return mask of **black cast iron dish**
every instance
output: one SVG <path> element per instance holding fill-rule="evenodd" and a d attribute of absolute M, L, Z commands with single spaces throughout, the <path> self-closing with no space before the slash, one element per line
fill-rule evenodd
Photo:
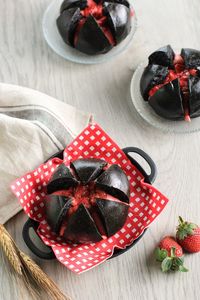
<path fill-rule="evenodd" d="M 144 176 L 145 180 L 145 182 L 152 184 L 154 181 L 157 174 L 156 166 L 155 165 L 151 158 L 143 151 L 137 148 L 133 147 L 129 147 L 123 149 L 124 152 L 130 160 Z M 50 247 L 45 246 L 45 250 L 43 244 L 41 249 L 37 246 L 36 245 L 34 237 L 37 233 L 36 232 L 37 229 L 39 225 L 39 223 L 30 219 L 28 219 L 24 226 L 23 231 L 23 236 L 24 240 L 27 245 L 32 251 L 34 253 L 38 256 L 42 258 L 47 259 L 55 258 L 55 256 Z M 136 153 L 140 155 L 148 164 L 149 165 L 151 172 L 149 176 L 135 159 L 133 159 L 129 154 L 132 153 Z M 118 256 L 126 251 L 136 244 L 137 241 L 141 238 L 144 233 L 142 235 L 129 246 L 125 249 L 116 249 L 112 257 Z M 63 158 L 63 151 L 62 151 L 52 156 L 55 157 Z M 34 234 L 31 238 L 30 232 L 30 228 L 34 233 Z M 37 239 L 38 239 L 38 235 L 37 234 Z M 52 186 L 49 187 L 52 188 Z"/>
<path fill-rule="evenodd" d="M 64 0 L 60 9 L 60 15 L 57 20 L 57 27 L 60 34 L 65 43 L 74 48 L 86 54 L 91 55 L 103 54 L 108 52 L 126 38 L 131 29 L 131 11 L 129 2 L 126 0 L 74 0 Z"/>
<path fill-rule="evenodd" d="M 149 57 L 149 64 L 145 69 L 141 78 L 140 85 L 141 94 L 158 115 L 164 118 L 172 120 L 183 120 L 190 121 L 190 118 L 195 118 L 200 116 L 200 51 L 187 48 L 182 48 L 180 55 L 174 53 L 173 49 L 168 45 L 152 53 Z"/>

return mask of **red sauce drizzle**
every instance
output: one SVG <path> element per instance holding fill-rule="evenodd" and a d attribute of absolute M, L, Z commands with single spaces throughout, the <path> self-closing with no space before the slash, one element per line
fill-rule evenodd
<path fill-rule="evenodd" d="M 98 24 L 101 28 L 101 29 L 104 33 L 110 44 L 114 46 L 116 44 L 113 36 L 110 30 L 107 25 L 107 18 L 104 14 L 103 16 L 103 8 L 102 1 L 101 1 L 98 3 L 97 3 L 93 0 L 87 0 L 87 7 L 85 8 L 80 12 L 83 17 L 84 18 L 80 20 L 78 25 L 76 31 L 74 39 L 74 45 L 76 45 L 78 40 L 78 37 L 79 33 L 85 22 L 87 17 L 90 15 L 92 15 L 95 19 Z"/>
<path fill-rule="evenodd" d="M 189 92 L 188 79 L 190 75 L 191 75 L 195 76 L 197 71 L 194 69 L 186 69 L 185 66 L 183 58 L 182 59 L 181 55 L 176 54 L 174 60 L 174 70 L 170 69 L 168 74 L 164 82 L 161 84 L 154 86 L 149 92 L 149 97 L 151 97 L 162 87 L 172 81 L 178 78 L 180 86 L 183 96 L 183 106 L 184 110 L 185 120 L 190 122 L 189 101 Z"/>

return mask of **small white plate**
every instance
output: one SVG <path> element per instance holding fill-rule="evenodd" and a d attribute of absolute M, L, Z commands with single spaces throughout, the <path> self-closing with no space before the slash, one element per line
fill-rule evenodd
<path fill-rule="evenodd" d="M 94 64 L 106 62 L 115 56 L 123 52 L 130 44 L 132 40 L 136 30 L 137 26 L 137 22 L 135 14 L 132 18 L 132 26 L 131 31 L 125 40 L 105 54 L 90 56 L 80 52 L 64 43 L 58 31 L 56 23 L 56 19 L 58 18 L 59 14 L 60 7 L 63 0 L 55 0 L 50 3 L 44 14 L 43 20 L 42 24 L 44 37 L 48 44 L 57 54 L 66 59 L 73 62 L 84 64 Z"/>
<path fill-rule="evenodd" d="M 144 70 L 148 63 L 146 60 L 145 62 L 141 63 L 135 71 L 131 81 L 130 91 L 131 95 L 132 103 L 134 107 L 137 112 L 146 122 L 159 129 L 166 132 L 183 133 L 190 133 L 200 131 L 200 117 L 191 119 L 191 122 L 187 122 L 183 120 L 179 121 L 173 121 L 162 118 L 156 114 L 149 104 L 147 103 L 149 102 L 144 101 L 140 91 L 140 80 Z"/>

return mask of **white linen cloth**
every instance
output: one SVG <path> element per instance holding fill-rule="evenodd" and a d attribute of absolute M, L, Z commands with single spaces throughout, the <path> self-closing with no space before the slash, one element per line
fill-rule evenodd
<path fill-rule="evenodd" d="M 16 178 L 21 176 L 25 173 L 30 171 L 50 157 L 52 155 L 62 149 L 77 135 L 86 127 L 91 120 L 91 115 L 77 110 L 75 107 L 68 105 L 44 94 L 27 88 L 6 84 L 0 83 L 0 223 L 3 224 L 21 210 L 21 207 L 11 191 L 10 186 L 11 182 Z"/>

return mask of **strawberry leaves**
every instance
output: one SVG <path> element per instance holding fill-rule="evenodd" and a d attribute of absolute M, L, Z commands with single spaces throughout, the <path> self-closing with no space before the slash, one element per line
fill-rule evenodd
<path fill-rule="evenodd" d="M 160 249 L 158 246 L 155 251 L 155 254 L 156 260 L 161 262 L 168 256 L 168 252 L 164 249 Z"/>
<path fill-rule="evenodd" d="M 188 269 L 184 267 L 184 258 L 182 257 L 177 257 L 175 253 L 176 249 L 177 248 L 173 247 L 171 249 L 170 257 L 165 249 L 160 249 L 158 246 L 155 251 L 155 256 L 157 261 L 161 262 L 161 268 L 162 272 L 167 272 L 171 270 L 172 271 L 188 272 Z"/>
<path fill-rule="evenodd" d="M 161 264 L 161 268 L 162 272 L 167 272 L 171 270 L 173 271 L 188 272 L 188 269 L 184 267 L 183 262 L 184 264 L 184 262 L 183 258 L 173 257 L 169 257 L 169 256 L 167 257 L 163 260 Z"/>
<path fill-rule="evenodd" d="M 179 266 L 179 271 L 182 272 L 188 272 L 189 270 L 183 266 Z"/>
<path fill-rule="evenodd" d="M 177 237 L 179 240 L 183 240 L 185 238 L 189 235 L 193 235 L 194 233 L 194 228 L 195 230 L 198 226 L 197 225 L 193 223 L 186 222 L 182 219 L 183 218 L 179 216 L 179 224 L 177 228 Z"/>
<path fill-rule="evenodd" d="M 171 257 L 167 257 L 162 261 L 161 266 L 161 268 L 163 272 L 169 272 L 167 271 L 171 270 L 173 262 L 173 259 Z"/>
<path fill-rule="evenodd" d="M 188 272 L 188 269 L 184 267 L 184 258 L 182 257 L 176 257 L 175 254 L 175 250 L 173 247 L 171 250 L 172 255 L 171 253 L 172 264 L 171 269 L 171 270 L 176 271 L 184 272 Z"/>

